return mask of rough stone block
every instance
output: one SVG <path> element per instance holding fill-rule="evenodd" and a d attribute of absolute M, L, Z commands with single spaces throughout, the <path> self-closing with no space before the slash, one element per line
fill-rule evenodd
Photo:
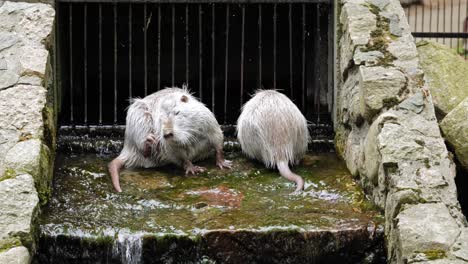
<path fill-rule="evenodd" d="M 43 46 L 43 41 L 48 37 L 51 32 L 55 15 L 55 10 L 51 5 L 39 3 L 29 3 L 21 2 L 5 1 L 5 3 L 0 6 L 0 21 L 3 21 L 0 25 L 0 32 L 13 32 L 17 33 L 23 44 L 34 46 Z"/>
<path fill-rule="evenodd" d="M 468 79 L 468 63 L 460 56 L 447 46 L 432 42 L 425 41 L 417 43 L 420 62 L 425 74 L 426 82 L 431 93 L 438 115 L 439 120 L 441 119 L 451 111 L 468 96 L 468 91 L 467 87 Z"/>
<path fill-rule="evenodd" d="M 0 181 L 0 239 L 8 237 L 11 235 L 23 237 L 30 235 L 31 220 L 35 209 L 39 201 L 32 176 L 27 174 L 19 175 L 14 178 Z"/>
<path fill-rule="evenodd" d="M 385 106 L 391 106 L 399 101 L 399 94 L 406 84 L 406 77 L 402 72 L 394 68 L 376 67 L 371 67 L 361 66 L 359 72 L 360 77 L 359 81 L 360 85 L 360 104 L 361 112 L 365 118 L 369 120 Z"/>
<path fill-rule="evenodd" d="M 399 239 L 401 246 L 402 257 L 406 259 L 411 259 L 416 253 L 435 252 L 433 251 L 447 252 L 455 241 L 460 232 L 459 226 L 450 214 L 446 206 L 441 203 L 433 203 L 429 204 L 422 204 L 412 205 L 401 211 L 397 218 L 398 224 L 397 224 Z"/>
<path fill-rule="evenodd" d="M 455 243 L 452 248 L 452 253 L 457 257 L 463 260 L 468 261 L 468 228 L 463 228 L 460 235 Z"/>
<path fill-rule="evenodd" d="M 0 252 L 0 259 L 2 264 L 29 264 L 30 262 L 30 257 L 29 252 L 26 247 L 20 246 L 16 247 Z"/>
<path fill-rule="evenodd" d="M 459 161 L 464 168 L 468 171 L 468 97 L 456 107 L 444 118 L 440 124 L 440 126 L 447 141 L 453 147 L 456 156 Z"/>

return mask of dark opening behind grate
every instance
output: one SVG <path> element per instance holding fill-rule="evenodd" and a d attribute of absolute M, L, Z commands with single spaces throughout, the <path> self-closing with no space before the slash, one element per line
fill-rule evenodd
<path fill-rule="evenodd" d="M 249 99 L 254 90 L 261 87 L 280 89 L 293 100 L 311 122 L 317 124 L 330 123 L 330 113 L 332 97 L 332 28 L 331 7 L 329 3 L 278 3 L 248 4 L 112 3 L 72 3 L 58 2 L 58 9 L 58 59 L 62 100 L 60 123 L 64 125 L 125 125 L 125 111 L 130 97 L 143 97 L 167 86 L 179 86 L 188 82 L 189 89 L 214 112 L 220 124 L 234 124 L 240 112 L 241 105 Z"/>

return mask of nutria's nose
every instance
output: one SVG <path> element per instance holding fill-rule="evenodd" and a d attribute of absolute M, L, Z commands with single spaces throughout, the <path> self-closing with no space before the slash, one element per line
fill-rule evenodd
<path fill-rule="evenodd" d="M 167 139 L 173 137 L 173 133 L 166 133 L 168 134 L 164 134 L 164 138 Z"/>

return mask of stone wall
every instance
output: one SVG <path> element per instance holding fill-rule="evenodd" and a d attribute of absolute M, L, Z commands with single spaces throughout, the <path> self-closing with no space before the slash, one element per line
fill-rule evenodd
<path fill-rule="evenodd" d="M 359 178 L 362 185 L 374 201 L 385 213 L 386 224 L 385 229 L 389 263 L 468 263 L 468 233 L 467 222 L 460 209 L 455 182 L 455 166 L 442 138 L 436 118 L 431 95 L 425 84 L 423 72 L 419 64 L 417 50 L 410 32 L 403 10 L 398 0 L 342 0 L 337 2 L 337 38 L 339 42 L 337 47 L 335 139 L 337 151 L 345 160 L 352 174 Z"/>
<path fill-rule="evenodd" d="M 53 36 L 52 32 L 55 12 L 50 4 L 0 1 L 0 162 L 0 263 L 30 263 L 30 252 L 34 247 L 34 222 L 39 210 L 39 205 L 46 202 L 49 197 L 55 146 L 55 128 L 53 74 L 51 67 Z"/>

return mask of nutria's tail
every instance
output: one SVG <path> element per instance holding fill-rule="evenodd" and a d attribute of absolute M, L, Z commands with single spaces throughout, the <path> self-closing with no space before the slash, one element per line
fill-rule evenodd
<path fill-rule="evenodd" d="M 122 167 L 124 166 L 125 162 L 117 157 L 118 158 L 116 158 L 108 164 L 108 168 L 111 178 L 113 186 L 117 192 L 122 192 L 119 181 L 119 173 Z"/>
<path fill-rule="evenodd" d="M 297 193 L 303 190 L 304 185 L 304 181 L 300 176 L 295 174 L 289 169 L 288 162 L 284 161 L 279 161 L 281 162 L 277 162 L 277 167 L 281 175 L 285 178 L 296 183 L 296 189 L 294 193 Z"/>

